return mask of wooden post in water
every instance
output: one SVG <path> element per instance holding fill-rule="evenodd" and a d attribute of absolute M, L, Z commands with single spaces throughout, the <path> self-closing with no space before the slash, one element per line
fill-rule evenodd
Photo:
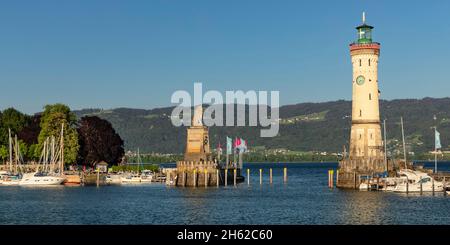
<path fill-rule="evenodd" d="M 287 167 L 285 167 L 284 170 L 284 181 L 286 184 L 287 180 Z"/>
<path fill-rule="evenodd" d="M 185 170 L 183 170 L 183 187 L 187 186 L 186 185 L 187 179 L 187 172 L 186 174 Z"/>
<path fill-rule="evenodd" d="M 367 191 L 370 191 L 370 179 L 369 178 L 371 177 L 367 176 Z"/>
<path fill-rule="evenodd" d="M 334 170 L 330 170 L 330 176 L 331 184 L 330 188 L 334 188 Z"/>
<path fill-rule="evenodd" d="M 224 176 L 224 183 L 226 187 L 227 185 L 227 180 L 228 178 L 227 177 L 228 169 L 225 169 Z"/>
<path fill-rule="evenodd" d="M 262 169 L 260 169 L 260 185 L 262 185 Z"/>
<path fill-rule="evenodd" d="M 422 195 L 423 191 L 423 186 L 422 177 L 420 177 L 420 195 Z"/>
<path fill-rule="evenodd" d="M 193 173 L 194 175 L 193 179 L 194 177 L 194 181 L 193 186 L 196 187 L 197 185 L 197 172 L 195 168 Z"/>
<path fill-rule="evenodd" d="M 204 171 L 204 177 L 205 179 L 204 180 L 205 188 L 209 187 L 208 186 L 208 173 L 206 168 Z"/>
<path fill-rule="evenodd" d="M 247 183 L 249 187 L 250 184 L 250 169 L 247 169 Z"/>
<path fill-rule="evenodd" d="M 97 175 L 96 186 L 99 187 L 99 169 L 97 166 Z"/>
<path fill-rule="evenodd" d="M 219 169 L 216 169 L 216 184 L 218 188 L 219 186 Z"/>
<path fill-rule="evenodd" d="M 236 167 L 233 171 L 233 179 L 234 187 L 236 187 L 237 181 L 237 172 Z"/>
<path fill-rule="evenodd" d="M 337 170 L 336 173 L 336 183 L 338 186 L 339 180 L 339 170 Z"/>
<path fill-rule="evenodd" d="M 354 170 L 354 189 L 357 189 L 356 178 L 356 173 Z M 360 181 L 360 180 L 359 179 L 359 181 Z"/>
<path fill-rule="evenodd" d="M 357 184 L 358 182 L 358 190 L 361 183 L 361 175 L 358 175 L 357 182 L 358 180 Z M 355 189 L 357 189 L 357 185 L 355 183 Z"/>
<path fill-rule="evenodd" d="M 407 182 L 406 183 L 406 192 L 408 195 L 409 189 L 409 180 L 407 176 L 406 178 Z"/>
<path fill-rule="evenodd" d="M 328 188 L 331 188 L 331 182 L 330 178 L 331 170 L 328 169 Z"/>
<path fill-rule="evenodd" d="M 432 192 L 434 196 L 435 194 L 435 188 L 434 179 L 432 176 Z"/>
<path fill-rule="evenodd" d="M 274 183 L 273 182 L 272 172 L 272 168 L 270 168 L 269 172 L 270 180 L 270 184 Z"/>
<path fill-rule="evenodd" d="M 444 194 L 445 196 L 447 192 L 446 191 L 447 187 L 446 182 L 446 177 L 444 176 L 443 180 Z"/>

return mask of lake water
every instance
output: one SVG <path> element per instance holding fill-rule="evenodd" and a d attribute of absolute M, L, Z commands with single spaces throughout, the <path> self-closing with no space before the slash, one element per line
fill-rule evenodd
<path fill-rule="evenodd" d="M 450 197 L 440 193 L 423 195 L 376 192 L 362 192 L 350 190 L 331 189 L 327 187 L 327 169 L 337 169 L 337 163 L 314 163 L 310 164 L 247 164 L 243 167 L 251 169 L 251 184 L 242 183 L 235 187 L 184 188 L 170 187 L 160 184 L 94 187 L 62 187 L 39 188 L 4 186 L 0 186 L 0 224 L 450 224 Z M 269 167 L 273 167 L 274 183 L 270 186 L 268 175 Z M 288 167 L 288 184 L 283 184 L 283 167 Z M 264 182 L 262 186 L 259 185 L 259 167 L 264 169 Z M 450 163 L 441 163 L 438 169 L 450 171 Z"/>

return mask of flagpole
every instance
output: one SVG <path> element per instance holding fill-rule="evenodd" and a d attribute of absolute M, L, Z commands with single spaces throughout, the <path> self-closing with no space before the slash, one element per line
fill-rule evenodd
<path fill-rule="evenodd" d="M 226 157 L 226 161 L 225 168 L 228 169 L 229 159 L 229 155 L 227 152 Z"/>
<path fill-rule="evenodd" d="M 434 150 L 435 158 L 435 168 L 434 172 L 437 173 L 437 146 L 436 144 L 437 140 L 437 136 L 436 121 L 437 117 L 436 119 L 436 115 L 433 116 L 435 127 L 434 125 L 435 133 L 435 152 Z"/>
<path fill-rule="evenodd" d="M 235 140 L 235 144 L 233 152 L 233 168 L 237 160 L 236 157 L 237 143 L 237 137 Z"/>
<path fill-rule="evenodd" d="M 226 158 L 225 169 L 228 169 L 229 161 L 229 155 L 231 154 L 232 148 L 232 142 L 231 137 L 230 139 L 227 135 L 226 139 L 227 143 L 226 141 Z"/>
<path fill-rule="evenodd" d="M 437 135 L 436 133 L 437 129 L 436 131 L 436 126 L 434 127 L 435 131 L 435 152 L 434 150 L 435 156 L 435 171 L 433 172 L 437 173 L 437 152 L 436 139 L 437 141 L 436 137 Z"/>
<path fill-rule="evenodd" d="M 384 162 L 386 170 L 386 172 L 388 172 L 387 157 L 387 145 L 386 136 L 387 138 L 386 133 L 386 120 L 385 118 L 383 122 L 384 138 Z"/>
<path fill-rule="evenodd" d="M 221 156 L 221 149 L 220 146 L 217 150 L 218 159 L 217 159 L 219 166 L 220 164 L 220 162 L 221 158 L 220 160 Z"/>

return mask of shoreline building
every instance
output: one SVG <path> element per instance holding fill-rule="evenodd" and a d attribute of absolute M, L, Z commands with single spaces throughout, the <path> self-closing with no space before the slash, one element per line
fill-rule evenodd
<path fill-rule="evenodd" d="M 385 159 L 383 148 L 383 141 L 381 131 L 379 107 L 378 70 L 378 64 L 380 52 L 380 43 L 372 41 L 372 33 L 373 27 L 365 23 L 365 12 L 363 16 L 362 24 L 356 27 L 358 36 L 356 42 L 350 44 L 350 51 L 353 71 L 352 88 L 352 115 L 349 154 L 342 159 L 339 163 L 339 170 L 337 178 L 337 186 L 344 188 L 356 188 L 357 176 L 362 175 L 371 175 L 389 172 L 388 165 Z"/>

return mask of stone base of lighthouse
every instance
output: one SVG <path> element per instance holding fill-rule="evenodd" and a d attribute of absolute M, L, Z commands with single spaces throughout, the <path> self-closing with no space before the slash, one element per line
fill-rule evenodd
<path fill-rule="evenodd" d="M 234 171 L 236 171 L 236 183 L 244 182 L 244 178 L 241 174 L 241 169 L 237 168 L 233 168 L 225 169 L 220 167 L 220 165 L 215 162 L 211 161 L 177 161 L 177 168 L 174 174 L 176 176 L 171 176 L 174 181 L 174 185 L 178 186 L 189 187 L 202 187 L 222 185 L 233 185 L 235 177 L 234 176 Z"/>
<path fill-rule="evenodd" d="M 388 160 L 386 164 L 383 158 L 362 158 L 364 157 L 349 158 L 351 157 L 344 159 L 339 162 L 339 167 L 336 178 L 336 186 L 340 188 L 345 188 L 358 189 L 361 182 L 361 176 L 376 176 L 381 174 L 389 176 L 395 176 L 395 167 L 392 161 Z"/>

